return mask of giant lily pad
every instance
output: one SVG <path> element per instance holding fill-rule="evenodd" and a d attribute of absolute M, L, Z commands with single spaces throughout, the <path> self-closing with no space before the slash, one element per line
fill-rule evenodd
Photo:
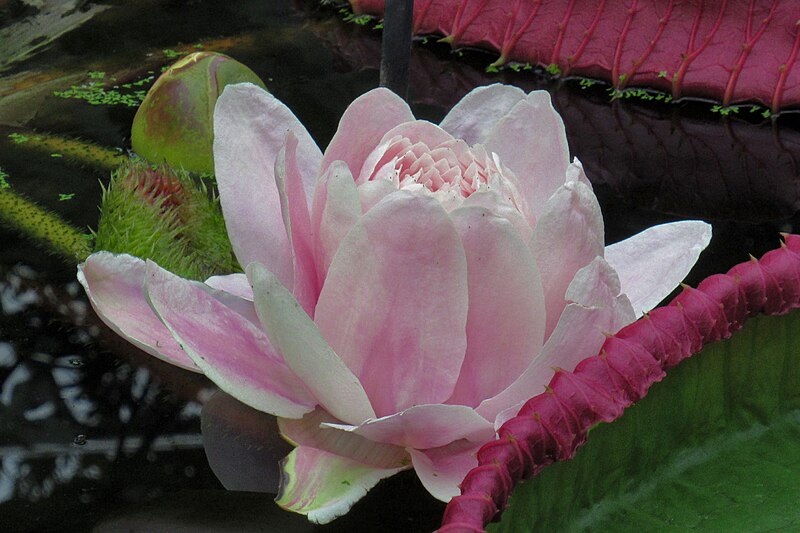
<path fill-rule="evenodd" d="M 575 1 L 560 0 L 546 3 L 499 0 L 421 0 L 415 3 L 414 33 L 444 35 L 447 42 L 459 47 L 476 46 L 500 52 L 499 65 L 509 60 L 539 64 L 555 75 L 577 75 L 608 80 L 620 97 L 629 86 L 644 86 L 671 93 L 674 98 L 685 96 L 717 99 L 725 106 L 740 102 L 756 100 L 771 108 L 772 112 L 800 103 L 800 70 L 797 65 L 800 30 L 796 3 L 789 0 L 766 2 L 739 0 L 716 2 L 664 2 L 653 0 L 626 2 L 585 2 L 576 7 Z M 357 13 L 382 14 L 385 0 L 349 0 Z"/>
<path fill-rule="evenodd" d="M 490 532 L 535 531 L 765 531 L 790 530 L 800 524 L 800 513 L 796 504 L 800 496 L 800 382 L 800 312 L 784 316 L 754 318 L 729 340 L 713 344 L 669 372 L 664 381 L 653 386 L 648 395 L 616 422 L 595 427 L 573 460 L 551 466 L 517 488 L 499 524 L 489 528 Z"/>

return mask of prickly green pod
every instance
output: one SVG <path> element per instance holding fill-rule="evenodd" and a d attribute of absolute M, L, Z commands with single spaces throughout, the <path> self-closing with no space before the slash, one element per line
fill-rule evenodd
<path fill-rule="evenodd" d="M 156 81 L 139 108 L 133 122 L 131 137 L 133 150 L 144 158 L 154 163 L 164 163 L 193 172 L 214 173 L 212 152 L 213 134 L 213 113 L 216 100 L 226 85 L 243 82 L 250 82 L 264 88 L 264 84 L 256 74 L 246 66 L 223 54 L 202 51 L 187 55 L 169 67 Z"/>
<path fill-rule="evenodd" d="M 95 237 L 95 249 L 128 254 L 143 258 L 149 258 L 179 275 L 192 279 L 203 280 L 212 275 L 229 273 L 240 270 L 227 237 L 218 198 L 210 192 L 202 180 L 194 178 L 184 171 L 175 171 L 164 165 L 151 165 L 139 160 L 130 160 L 119 167 L 103 194 L 100 219 Z"/>

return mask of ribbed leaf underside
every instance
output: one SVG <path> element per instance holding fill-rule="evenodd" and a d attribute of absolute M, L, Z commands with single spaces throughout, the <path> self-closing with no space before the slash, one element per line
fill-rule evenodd
<path fill-rule="evenodd" d="M 670 303 L 608 338 L 599 355 L 583 360 L 573 372 L 558 372 L 551 382 L 548 391 L 533 398 L 498 431 L 499 439 L 484 446 L 478 453 L 479 466 L 470 472 L 462 484 L 462 494 L 452 500 L 446 509 L 441 531 L 483 532 L 484 526 L 505 508 L 512 490 L 519 481 L 533 476 L 552 463 L 571 459 L 594 425 L 619 419 L 624 409 L 644 397 L 652 384 L 662 379 L 666 371 L 702 349 L 707 344 L 730 337 L 749 318 L 758 314 L 783 315 L 800 306 L 800 236 L 787 235 L 785 245 L 759 259 L 735 266 L 727 273 L 708 277 L 695 289 L 687 288 Z M 666 439 L 686 439 L 688 428 L 693 428 L 686 450 L 697 452 L 710 444 L 703 438 L 723 434 L 720 444 L 728 445 L 740 438 L 745 448 L 730 451 L 747 457 L 746 445 L 755 450 L 774 439 L 778 448 L 795 453 L 795 464 L 800 455 L 794 440 L 786 436 L 797 434 L 798 418 L 791 410 L 800 408 L 800 355 L 789 333 L 800 319 L 794 314 L 771 324 L 770 319 L 762 319 L 727 344 L 709 349 L 724 354 L 735 344 L 737 357 L 729 361 L 721 356 L 700 357 L 693 363 L 700 370 L 680 369 L 689 392 L 667 390 L 672 399 L 657 398 L 649 401 L 665 413 L 658 435 Z M 617 437 L 630 445 L 632 466 L 623 466 L 623 472 L 603 471 L 604 463 L 598 457 L 581 476 L 598 476 L 598 488 L 612 481 L 613 475 L 629 484 L 638 482 L 625 479 L 625 469 L 642 470 L 641 482 L 661 464 L 659 452 L 680 467 L 680 456 L 674 456 L 668 440 L 652 450 L 646 447 L 648 429 L 638 428 L 635 421 L 622 426 L 637 434 Z M 566 499 L 571 498 L 569 483 L 551 489 Z M 614 520 L 621 520 L 622 506 L 608 511 Z M 576 502 L 596 501 L 591 495 L 575 495 Z M 612 433 L 617 424 L 596 430 L 596 434 Z M 764 487 L 773 478 L 762 468 Z M 653 470 L 643 467 L 652 452 Z M 684 481 L 675 477 L 676 496 Z M 707 401 L 698 402 L 697 394 L 708 395 Z M 525 520 L 537 520 L 528 509 Z M 764 425 L 763 434 L 759 434 L 757 423 Z M 633 410 L 632 414 L 646 410 L 644 406 Z M 554 520 L 552 514 L 542 520 Z"/>
<path fill-rule="evenodd" d="M 491 49 L 500 53 L 498 64 L 509 60 L 546 66 L 550 72 L 604 79 L 620 90 L 631 86 L 648 87 L 671 93 L 674 98 L 685 96 L 712 98 L 727 106 L 738 102 L 757 101 L 771 108 L 772 112 L 800 104 L 800 69 L 797 64 L 800 53 L 800 12 L 796 0 L 697 0 L 686 2 L 675 0 L 415 0 L 414 33 L 443 35 L 455 46 L 473 46 Z M 355 12 L 379 15 L 383 12 L 384 0 L 350 0 Z"/>

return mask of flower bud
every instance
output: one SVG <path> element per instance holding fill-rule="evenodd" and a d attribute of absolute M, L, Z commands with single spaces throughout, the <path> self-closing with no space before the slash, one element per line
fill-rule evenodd
<path fill-rule="evenodd" d="M 187 55 L 169 67 L 158 79 L 150 90 L 137 112 L 133 122 L 131 137 L 133 149 L 141 156 L 155 163 L 167 163 L 175 168 L 182 168 L 191 172 L 214 173 L 212 152 L 213 134 L 213 111 L 218 97 L 226 85 L 243 82 L 251 82 L 263 88 L 264 84 L 254 72 L 244 65 L 223 54 L 202 51 Z"/>

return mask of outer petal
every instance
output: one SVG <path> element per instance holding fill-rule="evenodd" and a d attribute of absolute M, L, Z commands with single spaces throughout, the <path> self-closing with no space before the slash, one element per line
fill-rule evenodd
<path fill-rule="evenodd" d="M 313 409 L 317 402 L 301 382 L 270 345 L 265 334 L 250 321 L 212 296 L 196 283 L 181 278 L 159 267 L 155 263 L 147 262 L 145 291 L 151 306 L 186 352 L 203 372 L 223 390 L 244 403 L 258 410 L 286 417 L 299 417 Z"/>
<path fill-rule="evenodd" d="M 498 121 L 526 96 L 524 91 L 514 86 L 501 84 L 494 84 L 486 86 L 477 87 L 464 96 L 448 113 L 439 125 L 456 138 L 465 140 L 469 145 L 484 143 Z"/>
<path fill-rule="evenodd" d="M 366 158 L 388 131 L 400 124 L 414 120 L 414 116 L 406 102 L 390 90 L 383 88 L 378 88 L 365 93 L 350 104 L 342 116 L 337 131 L 326 150 L 322 162 L 321 173 L 325 172 L 334 161 L 341 160 L 355 173 L 359 172 Z"/>
<path fill-rule="evenodd" d="M 90 255 L 85 262 L 78 266 L 78 279 L 85 289 L 91 303 L 100 318 L 115 332 L 146 352 L 172 364 L 197 372 L 201 371 L 181 348 L 147 303 L 143 289 L 145 277 L 145 262 L 141 259 L 125 254 L 118 255 L 103 251 Z"/>
<path fill-rule="evenodd" d="M 600 207 L 594 194 L 589 187 L 578 181 L 572 181 L 562 186 L 547 202 L 534 230 L 531 246 L 538 265 L 545 294 L 547 321 L 545 339 L 552 332 L 565 305 L 564 294 L 577 271 L 585 266 L 597 256 L 602 256 L 604 248 L 604 229 Z"/>
<path fill-rule="evenodd" d="M 362 213 L 358 190 L 348 167 L 342 161 L 335 161 L 329 166 L 328 170 L 318 182 L 315 191 L 312 215 L 312 225 L 314 237 L 314 251 L 319 288 L 323 284 L 334 255 L 339 247 L 341 241 L 360 217 Z"/>
<path fill-rule="evenodd" d="M 567 167 L 569 163 L 569 151 L 563 121 L 553 107 L 548 93 L 544 91 L 533 91 L 525 99 L 518 102 L 497 124 L 485 143 L 487 150 L 497 153 L 503 163 L 513 171 L 519 179 L 521 191 L 534 215 L 538 218 L 542 204 L 565 182 Z"/>
<path fill-rule="evenodd" d="M 649 228 L 627 239 L 607 247 L 605 251 L 606 259 L 617 272 L 624 292 L 632 302 L 637 318 L 654 307 L 673 290 L 688 273 L 696 262 L 700 254 L 710 242 L 712 231 L 710 224 L 699 221 L 679 221 Z"/>
<path fill-rule="evenodd" d="M 253 291 L 244 273 L 236 273 L 227 275 L 212 276 L 205 281 L 205 284 L 214 289 L 227 292 L 249 301 L 253 301 Z"/>
<path fill-rule="evenodd" d="M 511 205 L 498 193 L 496 189 L 490 190 L 481 190 L 472 194 L 464 200 L 462 206 L 479 206 L 487 208 L 494 214 L 502 217 L 506 219 L 514 226 L 521 237 L 527 242 L 531 239 L 533 231 L 532 226 L 517 208 Z"/>
<path fill-rule="evenodd" d="M 280 491 L 275 502 L 284 509 L 307 515 L 311 522 L 325 524 L 344 514 L 373 487 L 382 479 L 389 477 L 408 467 L 382 469 L 363 464 L 356 461 L 307 446 L 299 446 L 282 461 L 283 475 Z"/>
<path fill-rule="evenodd" d="M 449 217 L 437 201 L 429 197 L 400 191 L 387 197 L 363 216 L 343 241 L 332 263 L 316 309 L 316 321 L 323 335 L 361 381 L 379 417 L 394 414 L 413 405 L 442 403 L 451 395 L 464 357 L 466 345 L 467 291 L 466 259 L 459 237 Z"/>
<path fill-rule="evenodd" d="M 362 214 L 367 212 L 384 198 L 390 194 L 398 191 L 397 186 L 391 181 L 384 179 L 375 179 L 362 184 L 358 188 L 359 197 L 361 204 Z"/>
<path fill-rule="evenodd" d="M 275 163 L 275 177 L 281 203 L 284 224 L 287 232 L 292 253 L 293 273 L 293 294 L 306 312 L 313 317 L 314 308 L 319 292 L 319 287 L 313 251 L 312 230 L 309 211 L 297 161 L 298 140 L 291 131 L 286 135 L 286 144 L 279 153 Z"/>
<path fill-rule="evenodd" d="M 281 354 L 288 365 L 314 394 L 320 405 L 339 419 L 352 423 L 359 423 L 375 416 L 366 393 L 358 380 L 324 339 L 314 323 L 284 286 L 262 265 L 252 262 L 247 268 L 247 275 L 254 288 L 256 310 L 271 342 Z"/>
<path fill-rule="evenodd" d="M 298 157 L 300 171 L 308 194 L 312 190 L 321 160 L 321 153 L 304 127 L 287 107 L 267 92 L 251 84 L 236 84 L 227 86 L 217 101 L 214 117 L 214 151 L 215 169 L 222 207 L 230 240 L 240 264 L 246 265 L 252 261 L 258 261 L 268 266 L 288 287 L 292 288 L 292 263 L 289 245 L 281 214 L 280 202 L 274 175 L 274 165 L 278 154 L 284 144 L 287 131 L 291 131 L 299 138 Z"/>
<path fill-rule="evenodd" d="M 319 408 L 300 419 L 292 419 L 282 418 L 278 419 L 278 425 L 283 437 L 297 446 L 301 445 L 315 448 L 365 464 L 380 468 L 393 468 L 408 466 L 408 454 L 402 447 L 369 440 L 359 435 L 327 427 L 320 427 L 324 424 L 340 424 L 340 421 L 322 409 Z"/>
<path fill-rule="evenodd" d="M 614 271 L 603 258 L 599 257 L 577 273 L 567 292 L 567 298 L 573 301 L 565 309 L 554 332 L 547 341 L 540 354 L 511 386 L 493 398 L 482 402 L 477 411 L 484 416 L 491 419 L 504 410 L 522 403 L 540 391 L 549 383 L 554 373 L 554 366 L 570 371 L 584 358 L 597 354 L 606 338 L 634 320 L 633 308 L 625 295 L 620 293 L 619 279 Z M 509 415 L 516 415 L 516 410 Z"/>
<path fill-rule="evenodd" d="M 452 211 L 451 216 L 461 237 L 467 260 L 469 295 L 469 307 L 467 323 L 467 350 L 456 387 L 448 403 L 476 406 L 483 400 L 500 392 L 519 376 L 542 347 L 546 322 L 544 296 L 537 266 L 532 253 L 512 224 L 482 207 L 462 207 Z"/>
<path fill-rule="evenodd" d="M 482 443 L 494 438 L 494 425 L 476 413 L 474 409 L 461 405 L 451 405 L 436 404 L 432 405 L 417 405 L 396 414 L 377 419 L 369 420 L 357 426 L 351 426 L 324 422 L 323 427 L 333 428 L 364 437 L 372 441 L 419 449 L 439 447 L 461 439 Z"/>
<path fill-rule="evenodd" d="M 460 493 L 460 485 L 469 471 L 478 465 L 476 454 L 481 445 L 466 441 L 459 441 L 443 447 L 427 450 L 419 450 L 409 449 L 415 471 L 426 489 L 437 499 L 446 502 Z"/>

